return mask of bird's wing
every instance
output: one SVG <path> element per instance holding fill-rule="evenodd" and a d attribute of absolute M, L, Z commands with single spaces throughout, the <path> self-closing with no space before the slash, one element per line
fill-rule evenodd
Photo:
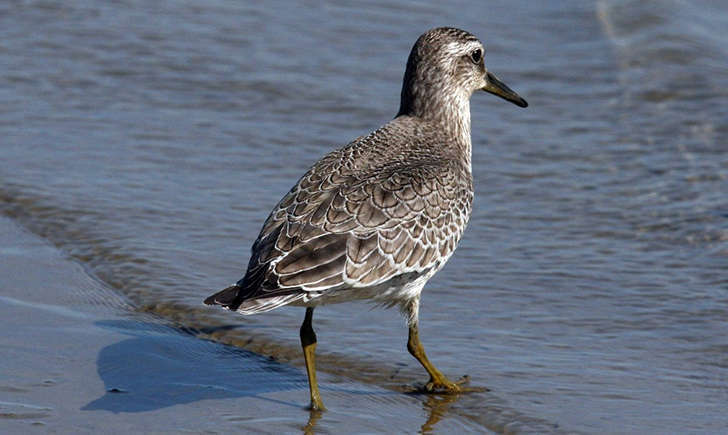
<path fill-rule="evenodd" d="M 472 190 L 457 167 L 439 161 L 372 171 L 364 179 L 353 173 L 342 175 L 342 171 L 332 171 L 328 165 L 337 164 L 328 156 L 308 171 L 279 203 L 269 216 L 252 248 L 252 254 L 245 277 L 239 281 L 235 309 L 245 300 L 288 296 L 287 301 L 295 295 L 319 292 L 338 287 L 365 287 L 375 285 L 403 273 L 424 271 L 440 265 L 452 254 L 467 222 L 472 200 Z"/>

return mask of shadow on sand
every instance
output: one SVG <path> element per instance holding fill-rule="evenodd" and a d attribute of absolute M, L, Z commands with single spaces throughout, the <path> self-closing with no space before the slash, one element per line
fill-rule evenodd
<path fill-rule="evenodd" d="M 106 394 L 84 406 L 81 410 L 105 410 L 117 413 L 143 412 L 208 399 L 218 399 L 248 396 L 253 397 L 265 393 L 305 388 L 307 380 L 299 370 L 251 352 L 198 339 L 167 326 L 151 323 L 127 320 L 97 321 L 96 326 L 125 334 L 132 337 L 103 348 L 100 352 L 97 361 L 98 374 L 105 384 Z M 300 408 L 300 404 L 276 401 L 284 405 Z M 273 400 L 260 396 L 264 400 Z"/>

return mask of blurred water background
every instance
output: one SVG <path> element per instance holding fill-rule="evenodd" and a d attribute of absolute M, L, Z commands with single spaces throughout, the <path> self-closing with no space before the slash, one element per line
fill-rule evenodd
<path fill-rule="evenodd" d="M 300 364 L 298 331 L 304 310 L 290 307 L 247 318 L 201 306 L 202 298 L 242 276 L 250 247 L 270 209 L 309 166 L 323 154 L 384 123 L 396 113 L 406 57 L 418 34 L 434 26 L 453 25 L 476 33 L 487 45 L 486 65 L 531 103 L 525 111 L 487 94 L 476 94 L 471 102 L 476 198 L 469 228 L 451 262 L 424 288 L 420 332 L 433 362 L 452 378 L 468 373 L 474 384 L 491 387 L 492 392 L 465 396 L 451 404 L 446 412 L 493 429 L 493 407 L 511 410 L 505 427 L 526 428 L 529 417 L 551 423 L 558 429 L 591 432 L 714 432 L 728 427 L 728 37 L 728 3 L 717 1 L 572 0 L 548 3 L 521 1 L 393 2 L 340 2 L 48 1 L 3 1 L 0 15 L 0 210 L 61 248 L 141 311 L 154 313 L 209 338 Z M 355 303 L 317 309 L 320 369 L 388 388 L 426 378 L 405 349 L 406 329 L 398 313 Z"/>

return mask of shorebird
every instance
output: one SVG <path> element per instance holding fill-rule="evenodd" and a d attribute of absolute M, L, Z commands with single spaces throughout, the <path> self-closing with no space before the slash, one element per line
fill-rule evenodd
<path fill-rule="evenodd" d="M 420 296 L 425 283 L 450 259 L 470 217 L 472 200 L 470 96 L 481 89 L 523 107 L 528 106 L 526 102 L 484 66 L 485 47 L 473 34 L 459 29 L 443 27 L 427 31 L 418 38 L 409 55 L 404 76 L 399 110 L 395 118 L 378 129 L 330 153 L 314 164 L 272 210 L 254 244 L 246 273 L 238 282 L 208 297 L 204 302 L 244 314 L 260 313 L 285 305 L 305 306 L 306 311 L 300 334 L 310 390 L 310 410 L 324 410 L 316 380 L 315 359 L 316 337 L 312 324 L 313 308 L 324 304 L 364 299 L 389 307 L 398 306 L 406 317 L 409 329 L 408 350 L 428 372 L 430 379 L 423 389 L 428 392 L 459 393 L 463 387 L 451 381 L 429 361 L 419 338 L 418 325 Z"/>

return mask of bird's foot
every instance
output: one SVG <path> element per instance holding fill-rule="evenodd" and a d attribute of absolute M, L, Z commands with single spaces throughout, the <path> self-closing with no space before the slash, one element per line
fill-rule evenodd
<path fill-rule="evenodd" d="M 432 377 L 429 382 L 420 388 L 422 389 L 418 392 L 430 394 L 456 394 L 474 392 L 485 392 L 490 390 L 484 387 L 475 387 L 467 386 L 470 380 L 469 376 L 466 375 L 454 382 L 444 377 L 436 379 Z"/>

